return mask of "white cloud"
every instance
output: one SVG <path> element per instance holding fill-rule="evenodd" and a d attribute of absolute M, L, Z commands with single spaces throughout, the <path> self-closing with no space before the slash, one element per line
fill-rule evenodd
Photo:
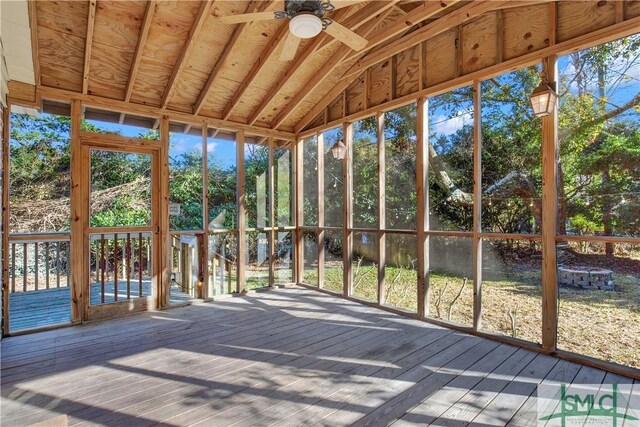
<path fill-rule="evenodd" d="M 218 143 L 216 142 L 208 142 L 207 145 L 207 153 L 214 153 L 218 145 Z"/>
<path fill-rule="evenodd" d="M 430 125 L 432 132 L 442 135 L 449 135 L 456 132 L 466 125 L 473 125 L 473 117 L 471 112 L 462 110 L 457 112 L 455 116 L 451 117 L 444 115 L 439 115 L 433 118 Z"/>

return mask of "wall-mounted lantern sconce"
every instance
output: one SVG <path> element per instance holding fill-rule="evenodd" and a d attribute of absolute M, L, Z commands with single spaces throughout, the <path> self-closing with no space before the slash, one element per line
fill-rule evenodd
<path fill-rule="evenodd" d="M 543 80 L 533 91 L 530 96 L 530 100 L 533 111 L 536 117 L 543 117 L 552 114 L 556 107 L 557 99 L 557 94 L 547 81 Z"/>
<path fill-rule="evenodd" d="M 345 158 L 346 150 L 346 146 L 340 138 L 331 148 L 332 154 L 335 159 L 343 159 Z"/>

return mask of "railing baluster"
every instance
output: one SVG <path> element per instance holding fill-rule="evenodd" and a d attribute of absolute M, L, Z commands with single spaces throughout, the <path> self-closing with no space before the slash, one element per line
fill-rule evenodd
<path fill-rule="evenodd" d="M 12 255 L 11 272 L 11 293 L 15 293 L 15 280 L 16 274 L 15 270 L 16 260 L 16 245 L 14 242 L 12 245 L 11 251 Z"/>
<path fill-rule="evenodd" d="M 130 265 L 131 259 L 131 250 L 130 233 L 127 233 L 126 238 L 126 249 L 125 253 L 126 259 L 126 270 L 127 296 L 127 300 L 131 299 L 130 298 L 130 277 L 131 269 Z"/>
<path fill-rule="evenodd" d="M 61 274 L 60 265 L 60 246 L 62 242 L 58 241 L 57 243 L 56 241 L 56 287 L 59 288 L 60 286 L 60 272 Z"/>
<path fill-rule="evenodd" d="M 23 243 L 23 292 L 27 292 L 27 272 L 28 268 L 27 259 L 27 243 Z"/>
<path fill-rule="evenodd" d="M 143 293 L 142 276 L 142 253 L 143 255 L 142 246 L 142 233 L 139 233 L 138 242 L 138 261 L 139 283 L 139 297 L 142 297 Z"/>
<path fill-rule="evenodd" d="M 106 268 L 105 249 L 105 243 L 104 234 L 102 234 L 101 237 L 101 262 L 100 260 L 101 266 L 101 303 L 105 303 L 105 272 Z"/>
<path fill-rule="evenodd" d="M 39 273 L 38 269 L 39 263 L 39 252 L 38 250 L 39 246 L 38 242 L 34 242 L 34 265 L 35 285 L 35 289 L 37 292 L 38 288 L 38 277 Z"/>
<path fill-rule="evenodd" d="M 46 289 L 50 289 L 50 268 L 49 264 L 50 248 L 50 244 L 48 240 L 46 243 L 45 241 L 45 273 Z"/>
<path fill-rule="evenodd" d="M 71 281 L 70 280 L 71 269 L 70 268 L 70 244 L 68 243 L 66 244 L 65 255 L 65 268 L 67 282 L 66 280 L 66 286 L 70 286 Z"/>
<path fill-rule="evenodd" d="M 113 264 L 114 268 L 114 301 L 118 301 L 118 253 L 117 255 L 118 247 L 118 235 L 116 232 L 114 235 L 114 248 L 113 252 L 114 258 Z"/>

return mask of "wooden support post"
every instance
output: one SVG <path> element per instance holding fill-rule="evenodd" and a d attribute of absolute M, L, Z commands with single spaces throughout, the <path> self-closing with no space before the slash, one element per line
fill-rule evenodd
<path fill-rule="evenodd" d="M 276 225 L 276 222 L 274 217 L 275 211 L 274 207 L 275 203 L 274 178 L 275 173 L 274 152 L 274 142 L 273 138 L 268 138 L 268 176 L 267 182 L 268 204 L 268 221 L 266 225 L 269 231 L 266 234 L 268 235 L 269 267 L 269 287 L 273 287 L 275 283 L 275 267 L 274 263 L 275 259 L 275 239 L 277 235 L 274 229 Z"/>
<path fill-rule="evenodd" d="M 161 308 L 169 305 L 170 284 L 171 246 L 169 231 L 169 120 L 167 116 L 163 116 L 160 123 L 160 136 L 161 146 L 159 158 L 157 164 L 159 171 L 155 174 L 158 178 L 159 192 L 159 197 L 156 197 L 156 204 L 157 210 L 155 214 L 154 222 L 157 226 L 156 241 L 155 249 L 157 264 L 152 268 L 157 272 L 153 276 L 155 279 L 155 285 L 158 292 L 158 297 L 156 300 Z"/>
<path fill-rule="evenodd" d="M 473 150 L 474 166 L 473 172 L 474 180 L 473 207 L 473 235 L 472 239 L 473 267 L 473 289 L 474 293 L 473 304 L 473 327 L 475 331 L 481 329 L 482 313 L 482 239 L 478 236 L 482 231 L 481 219 L 482 205 L 482 187 L 481 183 L 482 175 L 481 158 L 482 145 L 481 122 L 481 87 L 480 83 L 477 79 L 473 85 L 474 119 L 474 152 Z"/>
<path fill-rule="evenodd" d="M 236 192 L 237 192 L 238 214 L 237 222 L 238 226 L 237 247 L 237 292 L 240 293 L 244 292 L 245 284 L 245 270 L 246 242 L 245 238 L 246 220 L 245 180 L 244 157 L 244 148 L 245 138 L 243 130 L 239 130 L 236 134 L 237 177 Z"/>
<path fill-rule="evenodd" d="M 423 319 L 427 317 L 429 313 L 429 246 L 428 237 L 426 233 L 429 229 L 429 198 L 428 175 L 428 100 L 425 96 L 418 99 L 417 110 L 417 126 L 416 133 L 417 137 L 416 156 L 416 182 L 417 204 L 417 246 L 416 250 L 417 256 L 417 313 L 419 318 Z"/>
<path fill-rule="evenodd" d="M 9 319 L 10 315 L 9 308 L 9 298 L 10 294 L 9 283 L 9 185 L 10 156 L 9 158 L 10 112 L 10 103 L 3 109 L 2 125 L 3 123 L 2 136 L 2 312 L 3 316 L 2 321 L 2 335 L 9 333 Z M 12 288 L 15 288 L 15 255 L 12 258 L 13 272 L 11 279 L 13 284 Z M 15 245 L 12 245 L 12 253 L 15 254 Z"/>
<path fill-rule="evenodd" d="M 302 283 L 304 278 L 304 239 L 301 227 L 303 224 L 303 179 L 304 175 L 303 170 L 303 155 L 304 153 L 303 140 L 298 139 L 293 148 L 293 169 L 294 189 L 293 204 L 292 208 L 294 216 L 295 236 L 294 266 L 293 279 L 293 283 Z"/>
<path fill-rule="evenodd" d="M 89 170 L 82 166 L 88 164 L 89 149 L 82 149 L 80 137 L 82 102 L 74 99 L 71 103 L 71 231 L 70 256 L 71 262 L 67 261 L 67 265 L 71 267 L 71 321 L 78 322 L 86 319 L 86 310 L 89 303 L 88 298 L 85 302 L 85 295 L 88 295 L 89 287 L 88 267 L 86 256 L 88 252 L 88 216 L 89 196 L 88 192 Z"/>
<path fill-rule="evenodd" d="M 320 288 L 324 287 L 324 261 L 325 257 L 324 242 L 325 237 L 324 224 L 324 159 L 324 135 L 321 133 L 317 135 L 317 182 L 318 186 L 317 190 L 318 198 L 318 234 L 317 238 L 318 248 L 318 285 Z"/>
<path fill-rule="evenodd" d="M 343 141 L 346 146 L 346 150 L 343 162 L 343 204 L 344 208 L 343 225 L 343 261 L 344 265 L 343 278 L 343 295 L 348 296 L 352 295 L 353 289 L 352 264 L 353 260 L 353 233 L 352 229 L 353 223 L 352 213 L 353 201 L 353 185 L 352 181 L 353 155 L 353 127 L 351 123 L 343 123 Z"/>
<path fill-rule="evenodd" d="M 384 131 L 384 113 L 378 113 L 376 117 L 376 128 L 378 151 L 378 163 L 377 167 L 378 171 L 378 240 L 378 304 L 382 305 L 386 303 L 386 288 L 385 275 L 386 253 L 386 235 L 385 231 L 386 225 L 386 210 L 385 206 L 386 192 L 385 144 Z"/>
<path fill-rule="evenodd" d="M 549 351 L 555 351 L 557 346 L 557 293 L 556 246 L 555 240 L 557 227 L 557 176 L 558 154 L 558 114 L 556 108 L 552 114 L 542 118 L 542 218 L 542 347 Z M 543 59 L 543 72 L 552 87 L 557 90 L 557 56 L 553 55 Z"/>
<path fill-rule="evenodd" d="M 204 232 L 202 238 L 203 242 L 199 252 L 199 256 L 201 260 L 202 271 L 201 272 L 201 286 L 199 294 L 199 298 L 205 299 L 209 299 L 209 289 L 210 285 L 209 280 L 209 255 L 208 232 L 209 228 L 208 187 L 208 151 L 207 146 L 208 128 L 205 122 L 202 127 L 203 173 L 202 183 L 203 183 L 202 197 L 203 203 L 203 228 Z"/>

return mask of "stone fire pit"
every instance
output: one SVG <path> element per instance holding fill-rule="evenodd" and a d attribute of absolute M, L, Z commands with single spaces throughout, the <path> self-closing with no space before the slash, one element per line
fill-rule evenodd
<path fill-rule="evenodd" d="M 614 291 L 613 271 L 605 269 L 585 266 L 558 266 L 558 284 L 563 285 L 570 286 L 582 289 L 596 289 L 610 291 Z"/>

